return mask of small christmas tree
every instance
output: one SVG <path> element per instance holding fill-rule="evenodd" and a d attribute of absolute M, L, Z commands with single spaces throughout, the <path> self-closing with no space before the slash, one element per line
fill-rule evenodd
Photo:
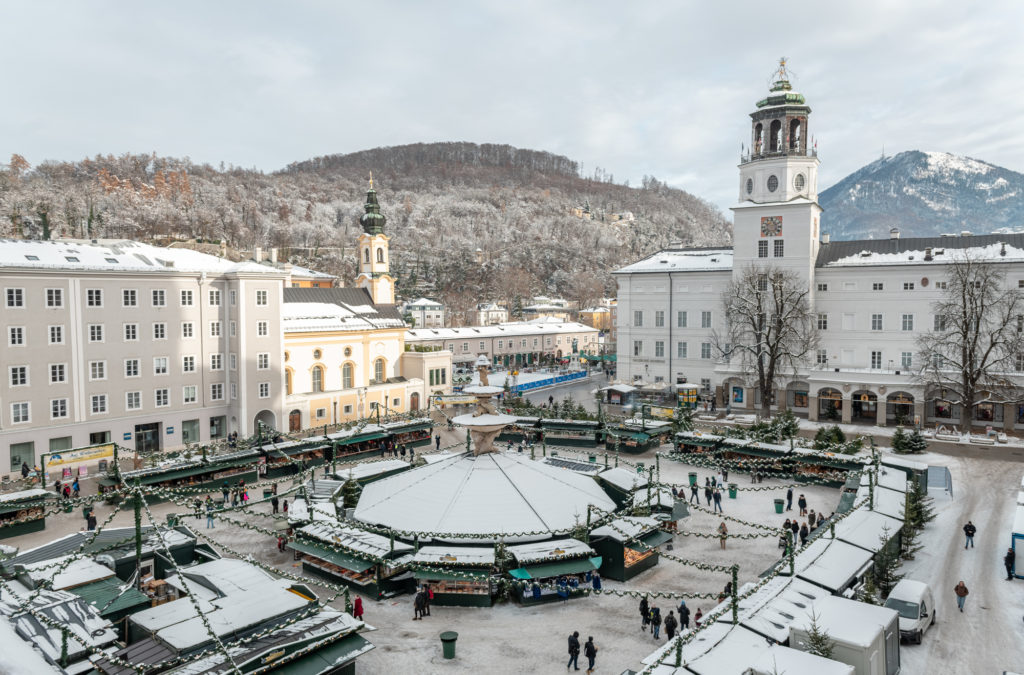
<path fill-rule="evenodd" d="M 799 431 L 799 423 L 793 412 L 788 408 L 773 419 L 772 423 L 777 437 L 777 442 L 787 440 L 796 436 Z"/>
<path fill-rule="evenodd" d="M 810 626 L 808 632 L 808 652 L 826 659 L 831 659 L 835 644 L 830 638 L 828 634 L 818 625 L 817 620 L 818 615 L 812 612 Z"/>
<path fill-rule="evenodd" d="M 915 429 L 907 436 L 905 450 L 907 453 L 916 454 L 926 452 L 929 444 L 924 437 Z"/>
<path fill-rule="evenodd" d="M 343 506 L 345 508 L 356 508 L 363 487 L 355 480 L 349 480 L 342 486 Z"/>
<path fill-rule="evenodd" d="M 935 518 L 934 509 L 932 505 L 932 499 L 921 486 L 919 481 L 913 480 L 907 499 L 907 524 L 912 528 L 919 531 Z"/>
<path fill-rule="evenodd" d="M 907 440 L 908 438 L 902 427 L 898 427 L 892 437 L 891 446 L 894 452 L 901 454 L 907 453 Z"/>
<path fill-rule="evenodd" d="M 886 598 L 893 588 L 903 577 L 898 571 L 902 563 L 896 549 L 890 542 L 891 529 L 885 525 L 879 538 L 881 549 L 876 553 L 874 567 L 874 579 L 882 598 Z"/>
<path fill-rule="evenodd" d="M 872 605 L 879 605 L 880 603 L 877 597 L 877 591 L 872 574 L 867 574 L 864 584 L 859 593 L 859 601 Z"/>
<path fill-rule="evenodd" d="M 903 512 L 904 522 L 903 535 L 901 541 L 901 556 L 903 560 L 913 560 L 916 553 L 924 547 L 917 543 L 920 529 L 914 525 L 916 507 L 916 503 L 908 494 Z"/>

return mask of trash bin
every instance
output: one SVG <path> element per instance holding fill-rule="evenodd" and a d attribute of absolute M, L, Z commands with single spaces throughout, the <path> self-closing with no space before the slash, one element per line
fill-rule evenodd
<path fill-rule="evenodd" d="M 72 503 L 68 502 L 64 504 L 63 509 L 65 513 L 72 513 L 74 509 L 74 505 Z"/>
<path fill-rule="evenodd" d="M 168 527 L 177 527 L 179 523 L 179 515 L 172 513 L 168 513 L 166 516 L 166 522 Z"/>
<path fill-rule="evenodd" d="M 89 514 L 93 509 L 92 505 L 90 504 L 83 507 L 82 514 L 83 519 L 87 519 Z"/>
<path fill-rule="evenodd" d="M 689 485 L 692 486 L 696 485 L 697 483 L 698 474 L 695 472 L 691 472 L 688 474 L 689 478 Z"/>
<path fill-rule="evenodd" d="M 588 457 L 590 463 L 595 463 L 597 462 L 597 458 L 596 454 L 590 454 Z"/>
<path fill-rule="evenodd" d="M 456 652 L 456 642 L 458 637 L 458 633 L 453 631 L 447 631 L 440 634 L 440 638 L 442 642 L 443 656 L 446 659 L 451 659 L 455 658 Z"/>
<path fill-rule="evenodd" d="M 636 466 L 636 470 L 637 474 L 643 474 L 645 471 L 645 464 L 642 462 L 637 462 Z"/>
<path fill-rule="evenodd" d="M 775 510 L 777 514 L 782 514 L 784 511 L 784 499 L 775 499 L 774 502 Z"/>
<path fill-rule="evenodd" d="M 737 499 L 737 483 L 729 483 L 728 486 L 729 499 Z"/>

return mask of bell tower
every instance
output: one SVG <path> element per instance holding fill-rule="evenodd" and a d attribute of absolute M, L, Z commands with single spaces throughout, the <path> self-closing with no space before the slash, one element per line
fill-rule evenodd
<path fill-rule="evenodd" d="M 808 124 L 811 111 L 803 95 L 793 89 L 786 59 L 782 58 L 772 76 L 772 83 L 767 96 L 757 102 L 755 111 L 751 113 L 751 147 L 743 149 L 739 166 L 739 203 L 734 208 L 734 271 L 752 264 L 788 268 L 800 272 L 809 282 L 813 281 L 815 259 L 818 252 L 820 209 L 817 200 L 817 151 L 808 134 Z"/>
<path fill-rule="evenodd" d="M 360 219 L 360 224 L 363 230 L 358 239 L 359 273 L 354 281 L 357 287 L 367 289 L 375 304 L 394 304 L 394 279 L 389 272 L 389 238 L 383 233 L 387 218 L 381 214 L 371 172 L 369 187 L 364 207 L 365 212 Z"/>

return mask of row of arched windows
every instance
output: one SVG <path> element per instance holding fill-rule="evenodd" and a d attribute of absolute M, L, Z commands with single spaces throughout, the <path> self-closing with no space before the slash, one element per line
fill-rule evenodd
<path fill-rule="evenodd" d="M 384 263 L 385 261 L 383 248 L 377 248 L 376 258 L 378 263 Z M 370 263 L 370 249 L 366 248 L 364 251 L 364 263 Z"/>
<path fill-rule="evenodd" d="M 325 369 L 323 365 L 318 364 L 313 366 L 310 372 L 311 376 L 311 392 L 323 392 L 325 381 Z M 342 365 L 342 389 L 350 389 L 355 386 L 354 377 L 354 364 L 349 362 Z M 386 362 L 384 358 L 378 358 L 373 363 L 373 383 L 383 382 L 386 378 Z M 286 391 L 289 395 L 293 393 L 294 382 L 292 368 L 287 368 L 285 373 L 286 379 Z"/>

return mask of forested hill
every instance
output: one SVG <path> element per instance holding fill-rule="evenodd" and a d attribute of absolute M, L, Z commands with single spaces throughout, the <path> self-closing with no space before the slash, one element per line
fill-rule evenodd
<path fill-rule="evenodd" d="M 99 156 L 77 162 L 45 162 L 35 167 L 17 155 L 0 172 L 0 236 L 130 237 L 139 239 L 196 238 L 227 241 L 233 249 L 278 247 L 294 262 L 341 275 L 347 282 L 355 276 L 354 243 L 371 170 L 392 242 L 392 271 L 398 276 L 399 291 L 410 296 L 433 295 L 460 311 L 485 298 L 509 302 L 538 293 L 563 295 L 587 305 L 614 288 L 608 272 L 675 241 L 695 246 L 728 243 L 732 226 L 714 205 L 646 176 L 639 187 L 617 184 L 599 168 L 584 178 L 576 162 L 557 155 L 499 145 L 436 143 L 385 148 L 314 158 L 270 174 L 228 166 L 195 165 L 188 160 L 145 155 Z M 590 218 L 581 210 L 589 203 Z"/>

